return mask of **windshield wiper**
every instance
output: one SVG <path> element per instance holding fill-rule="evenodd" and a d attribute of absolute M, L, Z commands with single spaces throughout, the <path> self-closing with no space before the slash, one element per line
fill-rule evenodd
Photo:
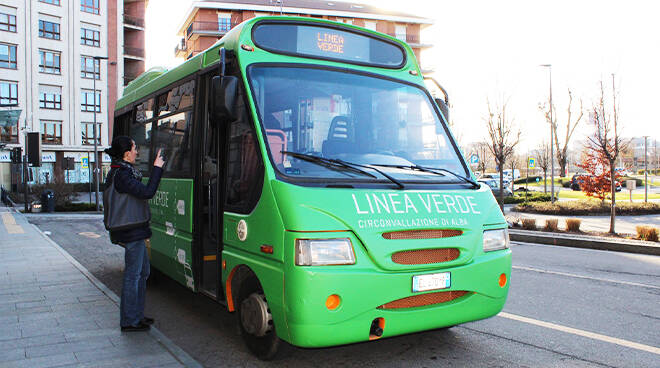
<path fill-rule="evenodd" d="M 333 169 L 339 169 L 339 168 L 357 173 L 371 177 L 376 179 L 376 176 L 368 172 L 363 170 L 356 167 L 351 166 L 346 163 L 313 155 L 289 151 L 281 151 L 281 153 L 303 160 L 309 162 L 315 163 L 328 168 Z"/>
<path fill-rule="evenodd" d="M 371 165 L 362 165 L 353 163 L 338 159 L 330 159 L 307 154 L 289 151 L 280 151 L 283 153 L 302 160 L 319 164 L 331 168 L 335 168 L 339 167 L 366 175 L 376 179 L 376 176 L 364 170 L 360 169 L 360 167 L 374 170 L 395 184 L 401 189 L 405 188 L 404 184 L 387 174 Z"/>
<path fill-rule="evenodd" d="M 441 172 L 445 172 L 450 174 L 455 177 L 463 181 L 472 185 L 474 190 L 480 188 L 480 184 L 470 178 L 460 175 L 450 170 L 441 168 L 426 167 L 417 165 L 399 165 L 377 164 L 373 164 L 372 166 L 392 167 L 397 168 L 407 169 L 414 170 L 431 173 L 444 176 Z"/>

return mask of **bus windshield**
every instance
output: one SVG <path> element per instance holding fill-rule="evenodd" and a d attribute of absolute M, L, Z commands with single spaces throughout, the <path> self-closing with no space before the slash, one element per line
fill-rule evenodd
<path fill-rule="evenodd" d="M 334 159 L 360 165 L 376 165 L 401 182 L 453 182 L 461 181 L 454 176 L 425 171 L 404 169 L 413 166 L 422 166 L 448 170 L 463 176 L 469 176 L 428 96 L 421 88 L 392 80 L 342 71 L 314 68 L 271 66 L 251 66 L 248 76 L 271 156 L 277 170 L 286 176 L 301 178 L 313 178 L 375 180 L 378 174 L 366 168 L 363 172 L 343 169 L 338 165 L 333 165 L 308 158 Z"/>

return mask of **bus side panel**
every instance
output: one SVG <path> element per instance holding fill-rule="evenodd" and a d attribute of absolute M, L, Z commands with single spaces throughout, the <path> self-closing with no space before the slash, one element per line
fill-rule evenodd
<path fill-rule="evenodd" d="M 156 194 L 150 201 L 152 216 L 151 227 L 153 235 L 151 241 L 151 261 L 153 266 L 173 279 L 190 289 L 195 290 L 192 268 L 192 202 L 193 184 L 192 179 L 179 179 L 163 178 Z"/>

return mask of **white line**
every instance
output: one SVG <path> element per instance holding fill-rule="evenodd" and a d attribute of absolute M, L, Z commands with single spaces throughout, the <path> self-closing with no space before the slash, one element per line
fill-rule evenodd
<path fill-rule="evenodd" d="M 610 343 L 615 344 L 634 349 L 649 352 L 653 354 L 660 355 L 660 348 L 613 337 L 582 330 L 551 323 L 533 319 L 504 312 L 500 312 L 498 316 L 518 321 L 560 331 Z"/>
<path fill-rule="evenodd" d="M 660 287 L 651 285 L 631 282 L 614 280 L 608 279 L 585 276 L 574 274 L 546 270 L 529 267 L 519 266 L 512 266 L 512 268 L 543 273 L 553 274 L 558 275 L 577 278 L 595 280 L 628 285 L 649 288 L 660 289 Z"/>

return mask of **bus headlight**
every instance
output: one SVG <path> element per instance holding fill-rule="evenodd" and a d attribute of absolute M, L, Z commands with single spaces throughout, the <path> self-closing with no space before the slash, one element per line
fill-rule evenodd
<path fill-rule="evenodd" d="M 498 229 L 496 230 L 487 230 L 483 232 L 483 248 L 484 252 L 488 252 L 492 251 L 505 249 L 509 248 L 509 235 L 507 229 Z"/>
<path fill-rule="evenodd" d="M 295 259 L 296 265 L 306 266 L 329 265 L 344 265 L 355 264 L 355 257 L 352 245 L 350 239 L 346 238 L 340 238 L 338 239 L 296 239 L 296 255 Z"/>

